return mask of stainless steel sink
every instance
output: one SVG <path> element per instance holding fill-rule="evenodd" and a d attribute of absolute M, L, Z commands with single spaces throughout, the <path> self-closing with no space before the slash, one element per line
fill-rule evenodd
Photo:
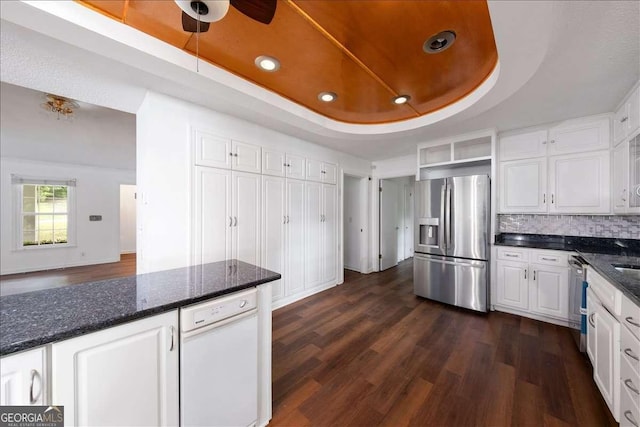
<path fill-rule="evenodd" d="M 637 279 L 635 280 L 640 280 L 640 266 L 620 265 L 613 265 L 616 270 L 620 272 L 624 275 L 630 278 Z"/>

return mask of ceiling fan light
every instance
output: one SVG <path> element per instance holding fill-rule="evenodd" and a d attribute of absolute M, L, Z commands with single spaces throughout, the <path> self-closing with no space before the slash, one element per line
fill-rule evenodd
<path fill-rule="evenodd" d="M 280 67 L 280 62 L 276 58 L 264 55 L 256 57 L 255 62 L 256 66 L 262 70 L 269 72 L 273 72 L 277 71 Z"/>
<path fill-rule="evenodd" d="M 394 98 L 393 99 L 393 103 L 397 105 L 401 105 L 406 103 L 412 98 L 408 95 L 399 95 Z"/>
<path fill-rule="evenodd" d="M 332 102 L 336 100 L 338 95 L 333 92 L 322 92 L 318 94 L 318 99 L 323 102 Z"/>
<path fill-rule="evenodd" d="M 175 3 L 179 6 L 181 10 L 194 19 L 203 22 L 214 22 L 220 20 L 227 14 L 230 4 L 229 0 L 175 0 Z"/>

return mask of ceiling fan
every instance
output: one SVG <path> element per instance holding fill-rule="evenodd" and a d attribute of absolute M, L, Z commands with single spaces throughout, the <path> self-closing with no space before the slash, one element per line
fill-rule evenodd
<path fill-rule="evenodd" d="M 229 10 L 229 4 L 248 17 L 254 20 L 265 24 L 269 24 L 274 16 L 277 4 L 277 0 L 174 0 L 182 11 L 182 22 L 183 30 L 188 32 L 199 33 L 206 32 L 209 28 L 209 24 L 223 18 Z"/>

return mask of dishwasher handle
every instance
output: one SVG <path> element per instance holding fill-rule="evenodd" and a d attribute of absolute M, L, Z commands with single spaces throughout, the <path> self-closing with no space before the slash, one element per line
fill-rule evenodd
<path fill-rule="evenodd" d="M 200 334 L 208 332 L 214 329 L 219 328 L 231 323 L 253 316 L 257 315 L 257 308 L 242 313 L 222 320 L 187 332 L 181 332 L 180 336 L 182 341 L 189 339 Z"/>

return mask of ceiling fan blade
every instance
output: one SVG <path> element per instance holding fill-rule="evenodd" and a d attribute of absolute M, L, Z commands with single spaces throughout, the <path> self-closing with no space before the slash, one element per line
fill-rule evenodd
<path fill-rule="evenodd" d="M 200 25 L 199 32 L 202 33 L 207 32 L 210 24 L 208 22 L 198 21 L 187 14 L 183 10 L 182 15 L 182 26 L 184 31 L 194 33 L 198 32 L 198 24 Z"/>
<path fill-rule="evenodd" d="M 264 24 L 269 24 L 272 20 L 276 10 L 277 4 L 277 0 L 230 0 L 230 4 L 246 16 Z"/>

